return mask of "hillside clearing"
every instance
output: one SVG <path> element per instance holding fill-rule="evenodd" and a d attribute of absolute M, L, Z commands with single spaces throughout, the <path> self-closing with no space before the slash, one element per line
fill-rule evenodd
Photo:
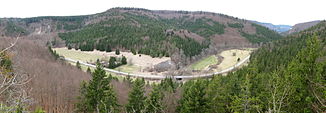
<path fill-rule="evenodd" d="M 220 71 L 228 68 L 234 66 L 238 61 L 238 57 L 240 61 L 246 57 L 250 55 L 250 53 L 255 49 L 253 48 L 246 48 L 244 49 L 233 49 L 224 51 L 219 54 L 223 58 L 222 62 L 218 65 L 216 66 L 218 67 L 212 70 L 216 71 Z"/>
<path fill-rule="evenodd" d="M 110 57 L 120 57 L 125 56 L 127 59 L 128 64 L 126 65 L 121 66 L 115 69 L 115 70 L 132 73 L 140 73 L 144 70 L 141 69 L 150 68 L 155 65 L 160 63 L 163 62 L 170 60 L 170 58 L 169 57 L 155 58 L 150 57 L 152 56 L 141 54 L 134 55 L 130 52 L 120 52 L 119 56 L 114 53 L 116 52 L 103 52 L 95 50 L 93 51 L 85 51 L 75 50 L 73 49 L 69 50 L 65 47 L 63 48 L 54 48 L 54 49 L 58 54 L 67 58 L 69 58 L 82 61 L 85 62 L 92 63 L 96 62 L 97 59 L 104 60 L 109 60 Z"/>
<path fill-rule="evenodd" d="M 213 56 L 210 56 L 199 61 L 198 61 L 195 63 L 191 65 L 190 66 L 191 69 L 196 70 L 203 70 L 209 66 L 215 64 L 217 64 L 218 61 L 215 55 L 211 55 Z"/>

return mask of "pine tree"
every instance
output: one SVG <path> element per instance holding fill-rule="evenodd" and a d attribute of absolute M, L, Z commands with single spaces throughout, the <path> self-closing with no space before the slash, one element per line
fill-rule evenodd
<path fill-rule="evenodd" d="M 146 101 L 146 111 L 144 112 L 149 113 L 162 113 L 163 111 L 163 102 L 162 104 L 163 96 L 163 92 L 162 92 L 160 87 L 159 86 L 154 84 L 153 86 L 153 90 L 152 91 L 149 95 L 149 96 Z"/>
<path fill-rule="evenodd" d="M 70 45 L 68 45 L 68 50 L 71 50 L 72 48 L 72 46 Z"/>
<path fill-rule="evenodd" d="M 222 83 L 223 80 L 222 79 L 223 76 L 214 76 L 210 82 L 208 86 L 207 92 L 207 96 L 209 99 L 209 100 L 208 104 L 209 108 L 208 112 L 213 113 L 223 113 L 228 111 L 226 111 L 227 103 L 227 99 L 228 93 L 226 88 L 226 84 Z"/>
<path fill-rule="evenodd" d="M 251 90 L 250 92 L 251 85 L 249 75 L 247 74 L 244 82 L 241 87 L 241 91 L 239 95 L 237 95 L 234 97 L 230 107 L 231 111 L 237 113 L 243 113 L 258 112 L 260 111 L 259 100 L 256 98 L 251 96 Z"/>
<path fill-rule="evenodd" d="M 83 82 L 80 90 L 81 94 L 79 98 L 79 102 L 77 104 L 77 111 L 80 112 L 94 112 L 101 113 L 114 112 L 118 112 L 118 107 L 117 98 L 112 86 L 110 83 L 110 79 L 106 77 L 106 73 L 102 66 L 98 63 L 97 66 L 95 70 L 92 74 L 92 80 L 89 81 L 89 83 Z"/>
<path fill-rule="evenodd" d="M 78 69 L 81 69 L 81 65 L 79 61 L 77 61 L 76 66 Z"/>
<path fill-rule="evenodd" d="M 139 113 L 144 112 L 145 106 L 145 102 L 146 98 L 144 94 L 145 94 L 144 87 L 145 84 L 144 79 L 141 79 L 137 78 L 132 84 L 132 89 L 130 93 L 129 92 L 128 100 L 128 104 L 126 105 L 126 109 L 128 113 Z"/>
<path fill-rule="evenodd" d="M 112 69 L 117 67 L 116 60 L 116 58 L 114 57 L 110 57 L 109 62 L 108 68 Z"/>
<path fill-rule="evenodd" d="M 115 52 L 116 55 L 119 55 L 120 53 L 119 49 L 116 49 Z"/>
<path fill-rule="evenodd" d="M 121 63 L 122 65 L 126 65 L 127 63 L 127 58 L 124 56 L 122 56 Z"/>
<path fill-rule="evenodd" d="M 206 93 L 205 89 L 207 85 L 207 81 L 205 80 L 199 79 L 196 81 L 190 81 L 185 84 L 182 99 L 178 102 L 180 102 L 180 104 L 177 109 L 179 113 L 200 113 L 207 112 L 208 105 L 208 98 L 205 97 Z"/>
<path fill-rule="evenodd" d="M 88 67 L 86 72 L 88 73 L 92 73 L 90 68 Z"/>
<path fill-rule="evenodd" d="M 316 63 L 316 59 L 321 55 L 319 51 L 320 51 L 321 48 L 320 43 L 317 36 L 315 35 L 311 37 L 309 37 L 306 41 L 306 47 L 304 48 L 300 51 L 289 65 L 288 68 L 285 73 L 285 78 L 287 81 L 291 81 L 290 87 L 291 89 L 289 94 L 290 100 L 288 104 L 290 104 L 290 106 L 286 108 L 288 110 L 286 111 L 295 112 L 312 112 L 313 106 L 313 100 L 317 100 L 316 93 L 311 91 L 315 89 L 311 87 L 314 83 L 314 79 L 321 75 L 317 73 L 319 63 Z"/>

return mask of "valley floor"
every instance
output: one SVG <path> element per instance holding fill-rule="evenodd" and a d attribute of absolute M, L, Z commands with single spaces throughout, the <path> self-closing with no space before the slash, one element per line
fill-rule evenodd
<path fill-rule="evenodd" d="M 82 62 L 93 64 L 97 59 L 104 60 L 108 61 L 111 56 L 116 57 L 121 57 L 122 55 L 126 57 L 129 64 L 120 66 L 114 69 L 115 70 L 128 73 L 147 75 L 163 75 L 163 73 L 159 73 L 151 72 L 147 71 L 146 68 L 151 68 L 155 65 L 163 62 L 170 61 L 170 57 L 154 58 L 147 55 L 141 54 L 134 55 L 130 52 L 120 52 L 120 55 L 116 55 L 115 52 L 111 52 L 91 51 L 86 52 L 86 51 L 75 50 L 73 49 L 69 50 L 66 48 L 54 48 L 55 51 L 60 55 L 71 59 L 78 60 Z M 242 49 L 232 49 L 223 51 L 219 54 L 210 56 L 194 63 L 188 67 L 191 70 L 196 70 L 195 74 L 204 74 L 217 72 L 229 69 L 229 68 L 234 66 L 242 60 L 249 56 L 252 51 L 256 49 L 253 48 L 246 48 Z M 86 72 L 87 66 L 82 65 L 82 69 Z M 72 61 L 71 64 L 76 65 Z M 113 75 L 117 75 L 112 73 L 111 73 Z M 122 77 L 117 77 L 120 78 Z"/>

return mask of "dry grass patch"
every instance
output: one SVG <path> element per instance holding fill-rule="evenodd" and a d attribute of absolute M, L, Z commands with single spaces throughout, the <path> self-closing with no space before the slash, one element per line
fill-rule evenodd
<path fill-rule="evenodd" d="M 242 60 L 248 56 L 250 55 L 250 53 L 255 49 L 253 48 L 246 48 L 244 49 L 233 49 L 224 51 L 219 54 L 219 55 L 223 57 L 223 59 L 221 63 L 219 64 L 217 69 L 214 70 L 219 71 L 220 71 L 228 68 L 234 66 L 237 62 L 238 64 L 238 57 L 241 61 Z"/>

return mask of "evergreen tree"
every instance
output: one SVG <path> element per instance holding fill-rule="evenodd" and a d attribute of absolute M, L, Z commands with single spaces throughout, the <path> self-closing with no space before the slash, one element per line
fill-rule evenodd
<path fill-rule="evenodd" d="M 164 96 L 162 91 L 161 90 L 159 86 L 154 84 L 153 86 L 153 90 L 152 91 L 149 95 L 149 96 L 146 101 L 146 111 L 144 112 L 149 113 L 163 113 L 163 102 L 162 104 L 163 96 Z"/>
<path fill-rule="evenodd" d="M 131 51 L 133 54 L 134 55 L 136 55 L 137 54 L 135 49 L 132 48 Z"/>
<path fill-rule="evenodd" d="M 109 62 L 108 68 L 113 69 L 117 67 L 116 60 L 116 58 L 114 57 L 110 57 Z"/>
<path fill-rule="evenodd" d="M 251 90 L 250 92 L 251 85 L 249 75 L 246 75 L 246 77 L 244 83 L 242 84 L 241 91 L 238 97 L 237 94 L 233 99 L 233 100 L 230 107 L 231 111 L 237 113 L 245 113 L 256 112 L 260 112 L 259 100 L 256 98 L 251 96 Z"/>
<path fill-rule="evenodd" d="M 101 113 L 114 112 L 118 112 L 118 107 L 117 98 L 112 86 L 110 83 L 110 78 L 107 78 L 106 72 L 100 64 L 97 64 L 97 66 L 95 70 L 92 74 L 92 79 L 88 82 L 90 83 L 83 82 L 80 90 L 81 94 L 79 98 L 79 102 L 77 104 L 77 111 L 80 112 L 94 112 Z"/>
<path fill-rule="evenodd" d="M 77 61 L 76 66 L 78 69 L 81 69 L 81 65 L 79 61 Z"/>
<path fill-rule="evenodd" d="M 184 88 L 183 95 L 180 101 L 179 100 L 180 104 L 177 109 L 179 113 L 200 113 L 207 112 L 208 108 L 208 98 L 206 98 L 206 92 L 205 88 L 207 87 L 207 81 L 205 80 L 199 79 L 196 81 L 190 81 L 185 84 Z"/>
<path fill-rule="evenodd" d="M 86 72 L 88 73 L 92 73 L 90 68 L 88 67 Z"/>
<path fill-rule="evenodd" d="M 145 94 L 144 86 L 145 84 L 144 79 L 141 79 L 137 78 L 132 84 L 132 89 L 130 93 L 129 92 L 128 100 L 128 104 L 126 105 L 126 109 L 128 113 L 141 113 L 145 111 L 145 102 L 146 98 L 144 94 Z"/>
<path fill-rule="evenodd" d="M 208 86 L 207 92 L 207 96 L 209 100 L 208 104 L 209 108 L 208 112 L 213 113 L 222 113 L 227 112 L 227 108 L 226 110 L 227 104 L 227 100 L 228 94 L 229 92 L 227 91 L 226 84 L 223 83 L 223 76 L 221 76 L 217 75 L 213 77 Z"/>
<path fill-rule="evenodd" d="M 121 63 L 122 65 L 126 65 L 127 63 L 127 58 L 124 56 L 122 56 Z"/>
<path fill-rule="evenodd" d="M 172 78 L 165 78 L 165 79 L 161 81 L 160 86 L 162 90 L 171 92 L 175 93 L 176 91 L 176 87 L 177 89 L 178 85 L 175 81 L 174 82 Z"/>
<path fill-rule="evenodd" d="M 106 49 L 104 50 L 107 52 L 111 52 L 112 50 L 110 46 L 111 45 L 107 45 Z"/>
<path fill-rule="evenodd" d="M 120 53 L 119 49 L 116 49 L 115 52 L 116 55 L 119 55 Z"/>
<path fill-rule="evenodd" d="M 314 36 L 313 36 L 309 37 L 306 42 L 306 47 L 304 48 L 300 51 L 289 65 L 288 68 L 285 73 L 285 78 L 287 81 L 291 81 L 290 84 L 290 100 L 288 104 L 290 104 L 290 106 L 286 108 L 287 110 L 285 111 L 296 112 L 312 112 L 314 100 L 318 100 L 316 97 L 316 93 L 312 92 L 315 88 L 310 87 L 314 84 L 315 77 L 316 78 L 322 74 L 318 74 L 318 64 L 321 64 L 316 62 L 316 59 L 321 55 L 319 51 L 321 50 L 320 42 L 315 34 Z"/>
<path fill-rule="evenodd" d="M 68 50 L 71 50 L 72 48 L 72 46 L 70 45 L 68 45 Z"/>

